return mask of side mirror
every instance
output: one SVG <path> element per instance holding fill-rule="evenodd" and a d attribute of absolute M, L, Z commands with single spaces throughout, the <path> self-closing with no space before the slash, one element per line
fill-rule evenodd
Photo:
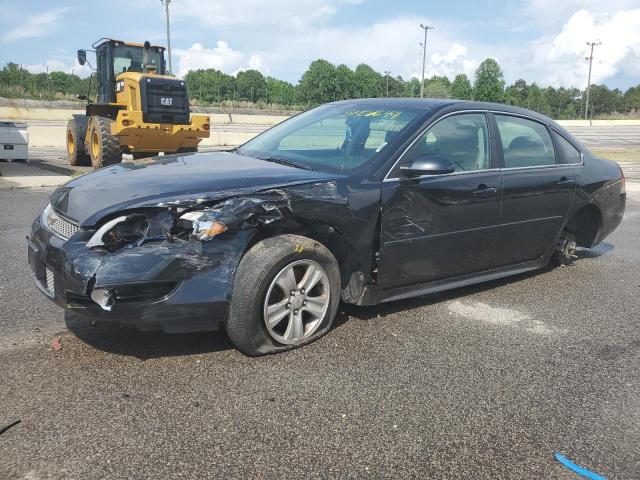
<path fill-rule="evenodd" d="M 82 49 L 81 49 L 77 51 L 77 55 L 78 63 L 81 65 L 85 65 L 86 61 L 86 51 Z"/>
<path fill-rule="evenodd" d="M 446 174 L 453 173 L 455 169 L 454 165 L 445 157 L 438 155 L 424 155 L 415 159 L 414 161 L 407 165 L 401 166 L 400 169 L 405 175 L 409 176 L 432 175 Z"/>

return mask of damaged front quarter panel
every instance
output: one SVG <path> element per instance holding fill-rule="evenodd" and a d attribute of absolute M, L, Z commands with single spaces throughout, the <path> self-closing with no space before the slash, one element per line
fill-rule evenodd
<path fill-rule="evenodd" d="M 322 213 L 318 206 L 328 201 L 346 208 L 347 202 L 346 197 L 340 194 L 334 181 L 297 185 L 255 192 L 249 195 L 234 196 L 210 206 L 201 198 L 156 205 L 154 213 L 150 215 L 149 236 L 112 251 L 105 250 L 102 240 L 103 236 L 109 237 L 108 229 L 100 228 L 92 238 L 95 248 L 85 248 L 92 245 L 81 242 L 68 242 L 67 252 L 68 268 L 81 282 L 86 296 L 99 289 L 106 292 L 118 285 L 143 284 L 161 281 L 166 282 L 181 282 L 196 275 L 210 277 L 209 282 L 216 283 L 215 288 L 224 290 L 224 298 L 230 297 L 236 268 L 243 254 L 260 228 L 287 218 L 295 219 L 302 218 L 312 219 Z M 143 214 L 139 211 L 129 216 L 120 216 L 104 225 L 114 226 L 126 222 L 126 218 Z M 211 271 L 215 271 L 215 275 L 206 275 Z M 167 210 L 157 211 L 159 207 Z"/>

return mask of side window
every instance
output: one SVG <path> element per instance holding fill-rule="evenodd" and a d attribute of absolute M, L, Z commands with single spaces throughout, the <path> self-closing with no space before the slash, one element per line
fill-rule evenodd
<path fill-rule="evenodd" d="M 557 146 L 559 151 L 558 162 L 562 164 L 576 164 L 581 162 L 581 154 L 579 150 L 575 148 L 572 144 L 561 135 L 555 132 L 553 132 Z"/>
<path fill-rule="evenodd" d="M 502 115 L 495 115 L 502 143 L 504 156 L 505 168 L 512 168 L 555 165 L 555 155 L 551 138 L 545 126 L 537 122 L 518 117 Z"/>
<path fill-rule="evenodd" d="M 487 123 L 485 115 L 481 113 L 461 114 L 448 117 L 438 122 L 423 134 L 407 153 L 403 159 L 403 164 L 407 164 L 421 156 L 428 155 L 438 155 L 446 158 L 455 166 L 455 172 L 481 170 L 490 168 L 489 140 Z"/>

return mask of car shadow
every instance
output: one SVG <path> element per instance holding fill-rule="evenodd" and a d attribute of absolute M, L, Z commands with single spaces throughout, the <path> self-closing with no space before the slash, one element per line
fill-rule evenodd
<path fill-rule="evenodd" d="M 166 357 L 192 355 L 230 350 L 235 348 L 225 333 L 224 329 L 212 332 L 181 334 L 168 334 L 161 332 L 142 332 L 132 328 L 115 324 L 98 322 L 94 324 L 65 312 L 65 322 L 68 329 L 82 341 L 95 348 L 105 352 L 134 357 L 143 360 Z M 504 286 L 547 273 L 557 267 L 550 265 L 540 269 L 491 281 L 428 295 L 371 306 L 359 306 L 341 303 L 332 328 L 334 330 L 340 328 L 351 319 L 368 320 L 383 317 L 404 311 L 431 305 Z M 614 250 L 614 245 L 604 243 L 592 250 L 580 250 L 579 258 L 594 258 Z"/>
<path fill-rule="evenodd" d="M 549 265 L 543 268 L 499 279 L 427 295 L 403 300 L 399 300 L 372 306 L 343 305 L 342 310 L 346 316 L 361 320 L 369 320 L 394 314 L 403 311 L 427 306 L 459 298 L 515 283 L 544 274 L 556 268 L 554 265 Z"/>
<path fill-rule="evenodd" d="M 65 312 L 65 322 L 67 329 L 83 342 L 98 350 L 109 353 L 134 357 L 140 360 L 147 360 L 166 357 L 179 356 L 185 356 L 234 350 L 234 346 L 223 329 L 217 331 L 177 334 L 168 334 L 160 331 L 144 332 L 123 325 L 104 322 L 92 322 Z M 348 316 L 340 310 L 335 317 L 333 328 L 338 328 L 348 320 Z"/>
<path fill-rule="evenodd" d="M 103 322 L 92 322 L 65 312 L 65 323 L 68 329 L 83 342 L 94 348 L 105 352 L 134 357 L 143 360 L 175 356 L 185 356 L 229 350 L 234 348 L 223 329 L 219 331 L 178 334 L 168 334 L 161 332 L 144 332 L 118 324 Z"/>

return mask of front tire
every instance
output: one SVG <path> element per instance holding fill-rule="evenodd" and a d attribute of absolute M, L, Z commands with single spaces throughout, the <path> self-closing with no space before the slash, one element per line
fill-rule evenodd
<path fill-rule="evenodd" d="M 90 165 L 90 156 L 85 152 L 84 139 L 81 134 L 80 129 L 75 119 L 72 119 L 68 122 L 66 134 L 66 142 L 69 164 L 72 166 L 86 166 Z"/>
<path fill-rule="evenodd" d="M 89 149 L 92 166 L 96 169 L 122 162 L 122 149 L 116 137 L 111 134 L 111 127 L 114 121 L 105 117 L 94 116 L 90 118 L 89 127 Z"/>
<path fill-rule="evenodd" d="M 338 264 L 331 252 L 323 245 L 316 241 L 302 236 L 287 234 L 263 240 L 254 245 L 243 257 L 236 272 L 234 285 L 226 327 L 229 338 L 240 351 L 251 356 L 263 355 L 293 349 L 318 339 L 330 330 L 339 305 L 341 284 Z"/>

